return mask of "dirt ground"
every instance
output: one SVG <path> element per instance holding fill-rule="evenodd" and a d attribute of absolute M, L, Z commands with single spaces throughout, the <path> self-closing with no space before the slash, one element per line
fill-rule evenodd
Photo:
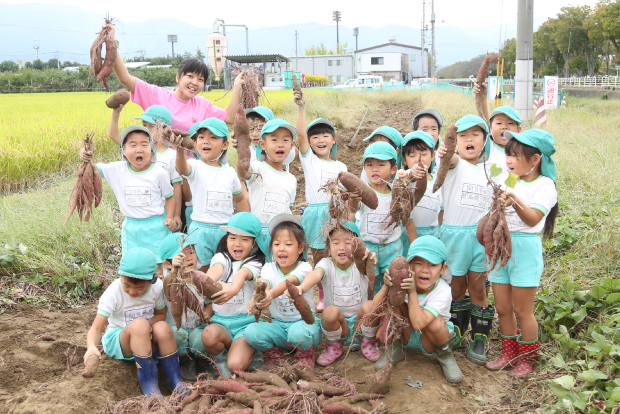
<path fill-rule="evenodd" d="M 114 360 L 104 355 L 95 379 L 82 378 L 82 356 L 85 351 L 86 335 L 96 313 L 96 303 L 77 309 L 60 312 L 51 312 L 46 309 L 25 305 L 17 312 L 0 315 L 0 412 L 13 413 L 96 413 L 107 403 L 141 395 L 135 367 L 132 362 Z M 440 366 L 435 357 L 429 357 L 407 349 L 406 360 L 396 365 L 391 378 L 391 390 L 384 400 L 390 413 L 435 413 L 439 412 L 472 413 L 500 406 L 503 398 L 510 394 L 511 384 L 504 372 L 493 373 L 468 361 L 461 350 L 456 352 L 456 358 L 465 376 L 461 384 L 450 384 L 445 381 Z M 366 145 L 361 141 L 380 125 L 392 125 L 404 134 L 410 131 L 413 115 L 420 109 L 416 101 L 409 104 L 387 104 L 375 111 L 369 112 L 352 148 L 346 147 L 356 129 L 339 130 L 338 158 L 347 164 L 350 171 L 359 174 L 361 170 L 359 161 Z M 351 352 L 346 359 L 335 362 L 337 366 L 341 364 L 347 379 L 355 381 L 358 391 L 367 392 L 374 373 L 373 365 L 358 352 Z M 304 185 L 300 165 L 293 165 L 291 171 L 299 178 L 296 208 L 304 204 Z M 415 381 L 422 381 L 422 388 L 412 388 L 405 383 L 409 375 Z M 498 354 L 499 342 L 492 341 L 489 352 L 491 357 Z M 169 393 L 164 378 L 159 378 L 162 392 Z M 46 341 L 41 338 L 45 334 L 53 336 L 56 341 Z M 323 342 L 317 351 L 322 352 Z M 370 408 L 365 402 L 362 407 Z"/>

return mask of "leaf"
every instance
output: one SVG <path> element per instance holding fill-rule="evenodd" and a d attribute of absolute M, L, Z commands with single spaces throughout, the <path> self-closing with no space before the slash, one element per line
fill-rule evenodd
<path fill-rule="evenodd" d="M 502 168 L 497 166 L 496 164 L 492 164 L 490 170 L 491 179 L 492 178 L 499 176 L 501 173 L 502 175 L 503 170 Z"/>
<path fill-rule="evenodd" d="M 509 173 L 509 177 L 505 180 L 505 183 L 508 187 L 513 188 L 514 188 L 517 182 L 518 175 L 511 173 Z"/>
<path fill-rule="evenodd" d="M 595 370 L 588 370 L 578 374 L 578 378 L 582 380 L 590 383 L 593 384 L 597 381 L 603 379 L 603 380 L 608 378 L 609 377 L 605 374 L 599 371 Z"/>
<path fill-rule="evenodd" d="M 577 311 L 571 314 L 571 316 L 576 322 L 580 322 L 587 316 L 587 312 L 585 308 L 582 307 Z"/>
<path fill-rule="evenodd" d="M 553 379 L 553 382 L 558 385 L 569 391 L 573 389 L 575 384 L 575 380 L 573 376 L 569 375 L 563 375 L 563 376 Z"/>
<path fill-rule="evenodd" d="M 603 287 L 599 286 L 594 286 L 588 293 L 588 295 L 597 300 L 600 300 L 607 292 Z"/>
<path fill-rule="evenodd" d="M 559 368 L 565 368 L 566 366 L 566 364 L 561 354 L 557 353 L 559 354 L 555 354 L 550 360 L 551 364 L 556 367 Z"/>
<path fill-rule="evenodd" d="M 549 387 L 556 397 L 561 398 L 565 396 L 565 395 L 569 393 L 569 391 L 558 385 L 554 383 L 550 382 L 548 383 Z"/>
<path fill-rule="evenodd" d="M 474 397 L 474 400 L 478 402 L 478 403 L 482 405 L 484 402 L 483 397 L 480 395 L 476 397 Z"/>
<path fill-rule="evenodd" d="M 617 292 L 609 294 L 605 300 L 606 303 L 608 304 L 612 304 L 620 300 L 620 293 Z"/>
<path fill-rule="evenodd" d="M 591 343 L 584 346 L 584 349 L 590 352 L 595 353 L 601 352 L 602 350 L 601 346 L 597 343 Z"/>
<path fill-rule="evenodd" d="M 27 253 L 28 249 L 28 247 L 21 243 L 20 243 L 18 247 L 22 255 L 25 255 Z"/>

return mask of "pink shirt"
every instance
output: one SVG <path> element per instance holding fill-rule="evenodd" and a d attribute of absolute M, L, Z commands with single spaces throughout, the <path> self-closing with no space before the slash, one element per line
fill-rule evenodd
<path fill-rule="evenodd" d="M 131 95 L 132 102 L 141 106 L 144 110 L 153 105 L 161 105 L 167 108 L 172 113 L 172 128 L 187 132 L 192 125 L 208 118 L 213 117 L 225 121 L 227 115 L 226 110 L 218 107 L 202 96 L 197 96 L 188 100 L 183 100 L 177 97 L 173 92 L 158 86 L 150 84 L 137 78 L 136 79 L 135 88 Z"/>

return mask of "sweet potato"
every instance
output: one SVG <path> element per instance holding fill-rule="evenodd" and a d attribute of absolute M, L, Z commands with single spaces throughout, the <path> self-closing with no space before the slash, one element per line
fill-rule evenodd
<path fill-rule="evenodd" d="M 90 355 L 85 364 L 85 369 L 82 375 L 85 378 L 93 378 L 96 373 L 98 369 L 99 363 L 100 361 L 98 356 L 96 355 Z"/>
<path fill-rule="evenodd" d="M 316 374 L 315 373 L 310 367 L 302 365 L 297 365 L 293 367 L 293 370 L 298 380 L 303 380 L 312 382 L 317 380 Z"/>
<path fill-rule="evenodd" d="M 387 229 L 392 225 L 402 223 L 403 227 L 409 219 L 412 211 L 415 205 L 414 200 L 414 194 L 409 187 L 411 179 L 407 176 L 404 177 L 398 178 L 393 182 L 392 189 L 392 198 L 390 206 L 390 220 L 385 227 Z"/>
<path fill-rule="evenodd" d="M 292 81 L 293 91 L 296 92 L 302 92 L 302 89 L 294 72 L 292 75 Z"/>
<path fill-rule="evenodd" d="M 253 409 L 253 414 L 263 414 L 262 406 L 260 401 L 255 401 Z"/>
<path fill-rule="evenodd" d="M 226 398 L 232 401 L 237 402 L 246 406 L 253 407 L 255 401 L 259 399 L 259 395 L 251 390 L 241 392 L 230 392 L 226 393 Z"/>
<path fill-rule="evenodd" d="M 491 59 L 489 54 L 488 51 L 483 62 L 479 70 L 476 81 L 478 85 L 482 85 L 482 84 L 486 79 L 488 75 L 489 68 L 491 63 Z"/>
<path fill-rule="evenodd" d="M 97 76 L 97 81 L 105 85 L 107 91 L 109 91 L 109 88 L 107 84 L 107 78 L 113 71 L 113 70 L 117 56 L 117 49 L 116 42 L 110 30 L 105 37 L 106 51 L 106 55 L 101 69 Z M 106 23 L 110 22 L 107 18 Z"/>
<path fill-rule="evenodd" d="M 365 401 L 368 401 L 372 399 L 384 398 L 384 394 L 364 393 L 359 393 L 350 396 L 344 397 L 333 397 L 333 399 L 338 399 L 347 403 L 352 404 Z"/>
<path fill-rule="evenodd" d="M 353 406 L 344 402 L 336 402 L 322 406 L 321 412 L 325 414 L 361 414 L 368 413 L 368 411 L 360 407 Z"/>
<path fill-rule="evenodd" d="M 317 394 L 322 394 L 327 396 L 342 395 L 346 393 L 348 389 L 336 387 L 322 382 L 311 382 L 303 380 L 299 380 L 297 383 L 298 389 L 302 391 L 313 391 Z"/>
<path fill-rule="evenodd" d="M 255 383 L 267 383 L 279 387 L 286 389 L 290 389 L 289 385 L 282 378 L 275 374 L 268 372 L 263 372 L 259 371 L 255 372 L 249 372 L 239 371 L 235 370 L 234 373 L 245 381 Z"/>
<path fill-rule="evenodd" d="M 388 296 L 388 300 L 391 306 L 395 308 L 400 306 L 404 303 L 406 296 L 406 292 L 401 287 L 402 282 L 406 279 L 410 277 L 407 260 L 405 257 L 398 255 L 391 263 L 389 269 L 389 273 L 392 280 L 392 285 L 389 289 Z"/>
<path fill-rule="evenodd" d="M 237 141 L 237 149 L 238 159 L 245 170 L 249 170 L 251 157 L 250 148 L 250 142 L 249 129 L 243 106 L 239 104 L 233 127 L 235 138 Z"/>
<path fill-rule="evenodd" d="M 183 133 L 177 130 L 174 130 L 170 128 L 167 128 L 162 131 L 164 133 L 161 135 L 169 141 L 174 137 L 171 135 L 178 136 L 182 136 L 182 140 L 180 145 L 177 146 L 191 152 L 195 151 L 195 143 L 193 139 L 189 137 L 189 133 Z"/>
<path fill-rule="evenodd" d="M 418 180 L 416 181 L 416 185 L 414 193 L 414 207 L 416 206 L 423 197 L 426 191 L 427 187 L 427 181 L 426 176 L 424 179 Z M 421 158 L 421 154 L 418 161 L 418 165 L 423 168 L 424 166 L 422 163 Z"/>
<path fill-rule="evenodd" d="M 201 322 L 206 323 L 208 319 L 204 313 L 204 307 L 202 303 L 186 285 L 184 285 L 183 290 L 184 312 L 188 309 L 192 311 L 196 314 L 198 318 Z"/>
<path fill-rule="evenodd" d="M 476 235 L 478 242 L 482 245 L 484 245 L 483 234 L 484 236 L 484 228 L 489 218 L 489 214 L 485 214 L 482 218 L 479 223 L 477 228 Z"/>
<path fill-rule="evenodd" d="M 353 247 L 352 256 L 358 270 L 362 275 L 366 275 L 366 259 L 364 258 L 366 251 L 366 247 L 363 241 L 359 237 L 355 237 L 353 243 Z"/>
<path fill-rule="evenodd" d="M 191 273 L 191 281 L 193 285 L 197 287 L 197 291 L 204 299 L 211 300 L 212 295 L 222 290 L 222 286 L 221 283 L 215 281 L 202 272 L 194 269 Z"/>
<path fill-rule="evenodd" d="M 290 394 L 290 391 L 284 389 L 278 388 L 276 390 L 272 389 L 261 392 L 258 394 L 260 398 L 267 398 L 285 396 Z"/>
<path fill-rule="evenodd" d="M 252 414 L 254 410 L 250 409 L 238 408 L 234 408 L 229 410 L 218 412 L 218 414 Z"/>
<path fill-rule="evenodd" d="M 92 212 L 92 205 L 95 199 L 99 200 L 95 202 L 95 207 L 98 206 L 100 200 L 101 200 L 102 188 L 101 178 L 98 170 L 91 161 L 87 162 L 82 162 L 78 170 L 78 178 L 70 196 L 70 203 L 68 221 L 77 208 L 80 220 L 88 221 Z M 84 149 L 91 152 L 92 146 L 92 138 L 95 134 L 92 132 L 86 134 L 86 138 L 84 141 Z M 84 217 L 84 212 L 87 215 Z"/>
<path fill-rule="evenodd" d="M 389 363 L 375 374 L 371 383 L 370 390 L 371 393 L 386 394 L 390 389 L 389 383 L 393 367 L 391 363 Z"/>
<path fill-rule="evenodd" d="M 125 89 L 120 89 L 107 99 L 105 103 L 108 108 L 115 109 L 119 107 L 120 105 L 124 105 L 128 103 L 130 99 L 130 92 Z"/>
<path fill-rule="evenodd" d="M 433 188 L 433 192 L 436 192 L 443 184 L 450 167 L 450 161 L 455 153 L 456 145 L 456 134 L 457 128 L 453 123 L 447 130 L 444 140 L 444 143 L 446 147 L 446 153 L 443 157 L 439 167 Z"/>
<path fill-rule="evenodd" d="M 261 283 L 255 283 L 255 291 L 253 297 L 253 304 L 255 304 L 265 299 L 266 295 L 266 292 L 267 284 L 263 282 L 259 282 Z M 253 310 L 257 313 L 254 313 L 256 323 L 257 322 L 259 322 L 260 316 L 262 311 L 254 306 Z"/>
<path fill-rule="evenodd" d="M 176 282 L 170 283 L 171 312 L 176 325 L 177 329 L 180 329 L 182 325 L 182 317 L 184 312 L 184 308 L 182 294 L 182 285 Z"/>
<path fill-rule="evenodd" d="M 239 393 L 250 390 L 248 386 L 241 382 L 233 380 L 220 380 L 212 383 L 210 387 L 219 391 L 219 392 L 226 393 L 232 392 Z"/>
<path fill-rule="evenodd" d="M 350 192 L 357 192 L 361 193 L 361 198 L 363 203 L 368 207 L 373 210 L 378 207 L 378 199 L 377 195 L 374 190 L 360 179 L 360 178 L 349 172 L 340 172 L 338 176 L 338 181 Z"/>
<path fill-rule="evenodd" d="M 311 325 L 315 323 L 315 317 L 313 313 L 309 304 L 303 295 L 300 294 L 296 286 L 291 283 L 287 278 L 286 280 L 286 284 L 289 294 L 294 305 L 297 310 L 300 314 L 305 323 Z"/>

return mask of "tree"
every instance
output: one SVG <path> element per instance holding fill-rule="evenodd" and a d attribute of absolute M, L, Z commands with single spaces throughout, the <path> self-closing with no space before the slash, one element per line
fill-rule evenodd
<path fill-rule="evenodd" d="M 504 76 L 509 75 L 515 75 L 516 49 L 516 38 L 505 40 L 504 44 L 500 50 L 500 57 L 504 58 Z"/>
<path fill-rule="evenodd" d="M 305 54 L 306 56 L 313 55 L 325 55 L 329 54 L 326 47 L 321 43 L 320 47 L 312 46 L 309 48 L 305 48 Z"/>
<path fill-rule="evenodd" d="M 57 59 L 53 58 L 51 59 L 49 59 L 46 65 L 47 68 L 54 69 L 58 69 L 59 67 L 59 62 Z"/>
<path fill-rule="evenodd" d="M 15 72 L 19 70 L 19 65 L 16 63 L 12 61 L 3 61 L 0 65 L 0 72 Z"/>
<path fill-rule="evenodd" d="M 203 53 L 199 47 L 198 46 L 196 53 L 196 59 L 205 61 L 204 60 L 206 57 Z"/>
<path fill-rule="evenodd" d="M 34 60 L 32 64 L 32 68 L 36 70 L 41 70 L 45 68 L 45 65 L 41 60 L 37 59 L 35 60 Z"/>
<path fill-rule="evenodd" d="M 602 0 L 597 4 L 596 15 L 597 20 L 602 27 L 601 29 L 601 33 L 604 38 L 612 43 L 616 51 L 616 55 L 620 57 L 620 1 L 616 0 Z"/>
<path fill-rule="evenodd" d="M 33 68 L 33 64 L 32 63 L 28 61 L 28 63 L 27 61 L 24 65 L 24 67 L 28 69 L 32 69 Z"/>

